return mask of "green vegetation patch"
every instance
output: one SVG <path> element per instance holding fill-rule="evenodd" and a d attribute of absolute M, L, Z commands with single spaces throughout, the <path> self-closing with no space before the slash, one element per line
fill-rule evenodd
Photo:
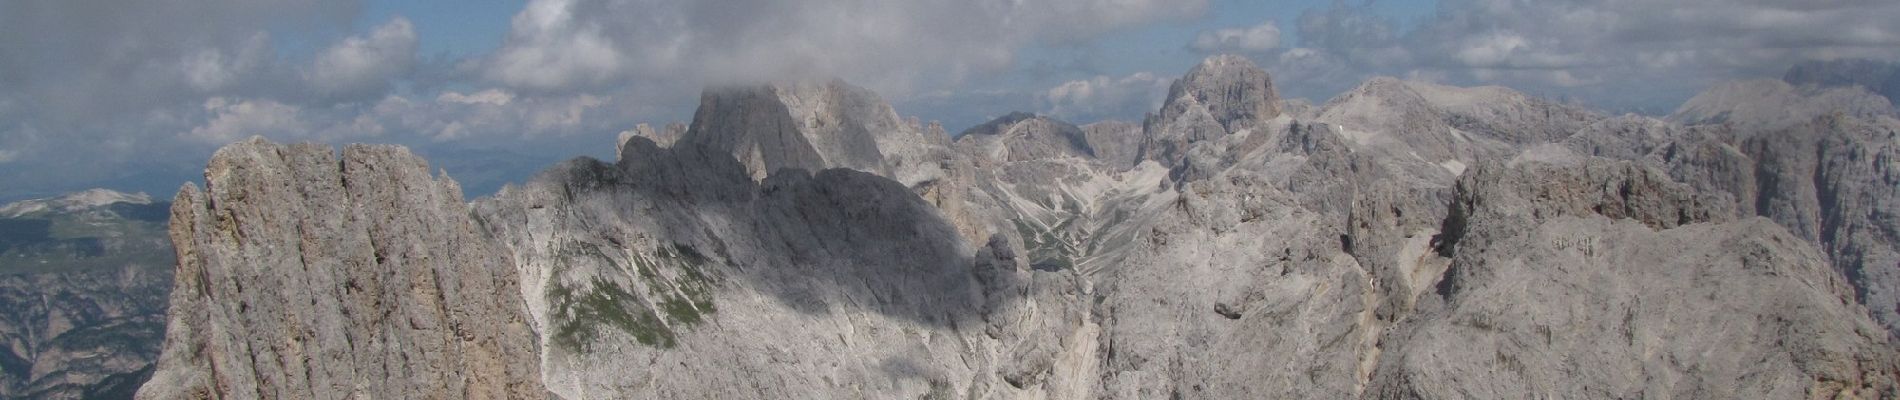
<path fill-rule="evenodd" d="M 690 246 L 676 245 L 660 248 L 651 258 L 637 253 L 630 256 L 631 275 L 639 280 L 625 284 L 595 276 L 584 285 L 570 286 L 557 283 L 550 285 L 546 294 L 553 308 L 553 339 L 557 346 L 584 353 L 598 339 L 603 326 L 609 326 L 631 335 L 641 344 L 670 349 L 678 344 L 676 330 L 704 322 L 707 314 L 717 313 L 712 294 L 715 281 L 706 271 L 709 260 Z M 607 259 L 600 249 L 589 246 L 577 246 L 565 251 L 572 254 L 556 265 L 556 276 L 567 272 L 574 256 Z"/>
<path fill-rule="evenodd" d="M 555 344 L 576 352 L 588 352 L 591 344 L 598 339 L 601 325 L 611 326 L 633 336 L 640 344 L 669 348 L 676 345 L 675 333 L 663 324 L 655 313 L 641 305 L 636 295 L 617 284 L 602 278 L 594 278 L 587 287 L 579 291 L 563 285 L 555 284 L 549 286 L 548 295 L 555 309 L 555 329 L 553 337 Z"/>

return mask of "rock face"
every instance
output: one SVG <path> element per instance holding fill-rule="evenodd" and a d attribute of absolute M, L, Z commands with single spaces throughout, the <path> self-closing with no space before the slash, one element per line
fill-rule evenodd
<path fill-rule="evenodd" d="M 686 147 L 664 148 L 638 138 L 629 142 L 617 164 L 581 159 L 558 166 L 530 183 L 478 203 L 478 215 L 521 265 L 522 291 L 542 340 L 541 361 L 547 386 L 562 397 L 720 397 L 724 398 L 909 397 L 960 394 L 1013 397 L 1015 393 L 1065 390 L 1081 377 L 1067 375 L 1072 349 L 1088 343 L 1066 338 L 1084 321 L 1076 311 L 1084 301 L 1074 273 L 1029 271 L 1006 242 L 993 242 L 973 257 L 956 231 L 916 194 L 888 179 L 857 171 L 833 168 L 814 173 L 786 168 L 755 183 L 744 166 L 723 155 Z M 628 359 L 665 368 L 629 368 Z"/>
<path fill-rule="evenodd" d="M 165 359 L 143 394 L 155 398 L 234 393 L 238 396 L 525 397 L 547 391 L 561 398 L 976 398 L 1102 399 L 1351 398 L 1900 398 L 1900 361 L 1881 313 L 1896 310 L 1887 276 L 1900 276 L 1893 257 L 1895 120 L 1803 102 L 1806 121 L 1751 124 L 1726 101 L 1678 115 L 1726 115 L 1726 123 L 1690 124 L 1636 116 L 1611 117 L 1499 88 L 1458 88 L 1381 78 L 1325 103 L 1284 116 L 1266 73 L 1239 57 L 1215 57 L 1176 82 L 1165 107 L 1140 124 L 1074 124 L 1030 114 L 1008 114 L 949 141 L 941 129 L 899 119 L 873 95 L 837 82 L 711 90 L 680 141 L 666 147 L 642 134 L 624 138 L 616 162 L 574 159 L 466 209 L 412 157 L 386 148 L 351 147 L 339 167 L 323 147 L 238 144 L 214 157 L 207 190 L 181 193 L 174 230 L 181 260 Z M 393 366 L 344 357 L 323 343 L 357 343 L 359 353 L 438 355 Z M 365 370 L 425 371 L 395 383 Z M 295 363 L 292 354 L 340 361 Z"/>
<path fill-rule="evenodd" d="M 831 81 L 715 89 L 704 94 L 691 126 L 678 140 L 680 146 L 733 155 L 757 181 L 780 169 L 791 168 L 813 171 L 828 168 L 849 168 L 890 177 L 908 185 L 937 178 L 941 169 L 938 163 L 947 139 L 940 135 L 928 135 L 927 130 L 899 119 L 894 110 L 874 93 L 836 80 Z"/>
<path fill-rule="evenodd" d="M 1158 161 L 1165 165 L 1175 164 L 1185 157 L 1190 143 L 1213 139 L 1262 124 L 1280 115 L 1280 102 L 1268 74 L 1244 57 L 1225 55 L 1206 59 L 1171 85 L 1167 99 L 1159 113 L 1150 116 L 1144 123 L 1144 138 L 1141 148 L 1143 158 Z"/>
<path fill-rule="evenodd" d="M 657 129 L 647 124 L 638 124 L 634 129 L 621 132 L 618 136 L 616 151 L 625 146 L 628 141 L 635 137 L 645 138 L 661 146 L 670 146 L 684 135 L 687 128 L 685 124 L 673 123 Z M 616 152 L 616 157 L 620 156 Z"/>
<path fill-rule="evenodd" d="M 1511 397 L 1544 392 L 1594 398 L 1670 397 L 1873 398 L 1893 395 L 1896 363 L 1886 331 L 1869 321 L 1851 298 L 1851 290 L 1810 245 L 1763 218 L 1721 223 L 1724 213 L 1656 172 L 1627 164 L 1523 167 L 1500 173 L 1487 169 L 1461 179 L 1446 239 L 1453 255 L 1449 272 L 1436 287 L 1442 302 L 1399 324 L 1388 338 L 1369 396 L 1426 398 Z M 1500 190 L 1499 184 L 1537 186 L 1536 190 Z M 1606 192 L 1595 184 L 1607 181 L 1618 189 Z"/>
<path fill-rule="evenodd" d="M 1232 55 L 1223 55 L 1206 59 L 1170 86 L 1167 103 L 1161 111 L 1160 118 L 1164 120 L 1174 119 L 1185 113 L 1192 112 L 1196 105 L 1227 130 L 1232 131 L 1258 124 L 1280 115 L 1280 99 L 1266 71 L 1259 68 L 1246 58 Z"/>
<path fill-rule="evenodd" d="M 315 144 L 280 146 L 258 138 L 222 148 L 210 161 L 203 190 L 187 184 L 173 204 L 171 236 L 178 252 L 178 267 L 164 351 L 152 380 L 139 390 L 139 398 L 525 398 L 545 396 L 534 360 L 537 349 L 522 306 L 511 260 L 477 228 L 452 181 L 432 177 L 422 159 L 393 146 L 348 146 L 339 160 L 330 147 Z"/>
<path fill-rule="evenodd" d="M 1841 59 L 1839 60 L 1806 62 L 1795 65 L 1783 76 L 1782 80 L 1797 86 L 1840 87 L 1859 86 L 1889 99 L 1900 98 L 1900 64 L 1882 61 L 1862 59 Z"/>
<path fill-rule="evenodd" d="M 1895 110 L 1891 100 L 1859 87 L 1797 87 L 1784 81 L 1763 79 L 1720 84 L 1691 98 L 1668 118 L 1686 124 L 1713 124 L 1726 123 L 1747 127 L 1781 128 L 1823 115 L 1836 113 L 1858 117 L 1895 116 Z"/>

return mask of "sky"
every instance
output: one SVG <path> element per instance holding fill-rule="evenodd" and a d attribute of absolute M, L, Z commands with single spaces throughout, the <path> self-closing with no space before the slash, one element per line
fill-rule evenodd
<path fill-rule="evenodd" d="M 1848 58 L 1900 59 L 1900 3 L 1888 0 L 1638 0 L 1248 1 L 1217 0 L 685 0 L 200 0 L 188 1 L 0 0 L 0 201 L 102 187 L 168 196 L 183 182 L 198 179 L 204 162 L 218 146 L 258 134 L 282 142 L 407 144 L 455 177 L 476 196 L 568 156 L 611 157 L 614 135 L 639 123 L 686 122 L 705 86 L 836 77 L 876 90 L 905 115 L 942 122 L 952 133 L 1015 110 L 1042 113 L 1081 123 L 1112 119 L 1137 120 L 1158 106 L 1170 82 L 1207 55 L 1227 53 L 1247 56 L 1270 72 L 1283 95 L 1319 103 L 1373 76 L 1388 76 L 1458 85 L 1498 85 L 1620 113 L 1665 114 L 1701 89 L 1726 80 L 1775 77 L 1797 61 Z"/>

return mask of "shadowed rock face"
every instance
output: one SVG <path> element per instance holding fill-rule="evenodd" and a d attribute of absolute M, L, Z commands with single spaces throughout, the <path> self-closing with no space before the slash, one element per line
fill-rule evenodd
<path fill-rule="evenodd" d="M 613 165 L 583 158 L 555 167 L 533 181 L 477 203 L 477 215 L 518 262 L 531 317 L 543 335 L 541 360 L 549 387 L 564 397 L 697 397 L 782 398 L 829 397 L 858 391 L 905 396 L 939 392 L 1006 393 L 1060 379 L 1051 376 L 1072 327 L 1082 323 L 1075 305 L 1083 302 L 1073 272 L 1029 272 L 1005 241 L 989 244 L 976 256 L 928 202 L 887 178 L 841 168 L 810 172 L 786 168 L 756 183 L 735 160 L 690 148 L 664 148 L 636 137 L 622 149 L 623 158 Z M 668 368 L 626 368 L 629 358 Z"/>
<path fill-rule="evenodd" d="M 222 148 L 210 161 L 203 190 L 187 184 L 173 202 L 171 235 L 178 252 L 178 266 L 164 351 L 153 379 L 140 390 L 140 399 L 209 398 L 525 398 L 545 396 L 534 360 L 534 336 L 524 316 L 511 260 L 475 226 L 453 181 L 432 178 L 424 161 L 397 146 L 346 146 L 340 161 L 328 146 L 310 144 L 283 146 L 257 139 Z"/>
<path fill-rule="evenodd" d="M 703 94 L 692 124 L 678 140 L 677 147 L 697 148 L 716 153 L 729 154 L 740 162 L 755 180 L 761 180 L 779 169 L 792 168 L 813 171 L 829 168 L 848 168 L 888 177 L 908 185 L 937 178 L 941 175 L 939 164 L 946 155 L 947 138 L 915 123 L 900 120 L 894 110 L 873 92 L 837 80 L 829 81 L 710 89 Z"/>
<path fill-rule="evenodd" d="M 1840 87 L 1859 86 L 1890 99 L 1900 98 L 1900 65 L 1890 62 L 1862 59 L 1842 59 L 1838 60 L 1806 62 L 1793 66 L 1781 79 L 1793 85 L 1808 85 L 1828 87 Z"/>
<path fill-rule="evenodd" d="M 493 325 L 470 340 L 523 341 L 496 373 L 478 347 L 441 346 L 438 354 L 477 354 L 400 361 L 406 369 L 504 377 L 506 398 L 548 391 L 564 398 L 1540 398 L 1729 397 L 1888 398 L 1900 395 L 1894 346 L 1860 301 L 1877 304 L 1881 251 L 1892 191 L 1889 118 L 1850 115 L 1779 127 L 1693 126 L 1634 116 L 1610 118 L 1498 88 L 1455 88 L 1380 78 L 1298 117 L 1280 115 L 1266 73 L 1236 57 L 1216 57 L 1178 81 L 1166 107 L 1140 125 L 1075 125 L 1025 114 L 1007 116 L 950 142 L 897 119 L 879 101 L 842 84 L 715 90 L 706 95 L 693 127 L 672 147 L 630 134 L 613 163 L 576 158 L 465 210 L 415 159 L 387 149 L 351 147 L 339 165 L 323 147 L 237 144 L 214 157 L 205 193 L 188 188 L 175 212 L 180 277 L 167 353 L 147 393 L 362 393 L 378 397 L 464 397 L 469 390 L 421 373 L 398 383 L 355 375 L 362 357 L 330 364 L 280 363 L 326 342 L 326 326 L 379 327 L 370 343 L 441 343 L 429 327 Z M 370 307 L 311 290 L 352 279 L 377 289 Z M 275 371 L 281 365 L 310 367 L 334 392 Z M 330 266 L 354 274 L 272 275 L 264 271 Z M 347 311 L 299 319 L 307 303 Z M 438 297 L 456 286 L 498 295 Z M 456 279 L 443 277 L 443 260 L 461 260 Z M 386 344 L 359 351 L 399 353 Z"/>

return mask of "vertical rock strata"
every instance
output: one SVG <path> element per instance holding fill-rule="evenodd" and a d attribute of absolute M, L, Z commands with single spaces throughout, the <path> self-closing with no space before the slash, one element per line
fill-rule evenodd
<path fill-rule="evenodd" d="M 343 398 L 510 399 L 545 397 L 535 362 L 535 338 L 524 317 L 512 263 L 474 224 L 453 180 L 432 178 L 424 161 L 397 146 L 348 145 L 339 160 L 328 145 L 277 145 L 258 138 L 222 148 L 210 161 L 203 190 L 187 184 L 174 200 L 171 235 L 178 252 L 178 267 L 165 346 L 155 376 L 138 394 L 143 399 L 231 398 L 339 399 Z"/>

